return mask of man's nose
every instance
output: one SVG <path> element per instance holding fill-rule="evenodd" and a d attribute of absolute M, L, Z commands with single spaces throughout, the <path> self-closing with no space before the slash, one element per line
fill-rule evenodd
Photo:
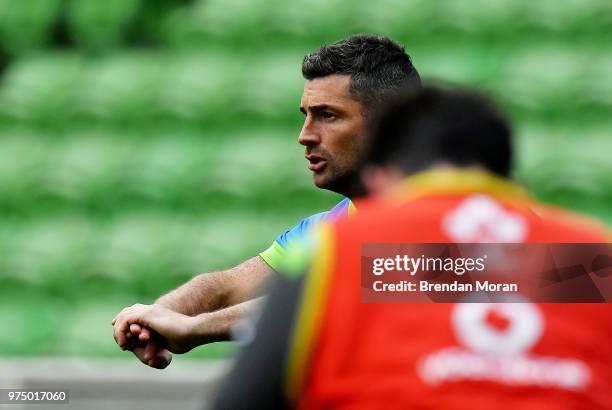
<path fill-rule="evenodd" d="M 302 128 L 298 138 L 298 142 L 302 145 L 307 146 L 318 145 L 320 142 L 320 137 L 319 133 L 315 131 L 307 119 Z"/>

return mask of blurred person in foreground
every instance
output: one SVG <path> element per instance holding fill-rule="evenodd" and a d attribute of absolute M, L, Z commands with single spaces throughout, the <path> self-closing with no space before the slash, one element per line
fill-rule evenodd
<path fill-rule="evenodd" d="M 511 131 L 507 121 L 483 98 L 467 91 L 445 91 L 429 87 L 400 99 L 383 114 L 371 137 L 363 174 L 364 185 L 374 196 L 358 203 L 359 213 L 352 218 L 319 226 L 311 255 L 297 252 L 296 265 L 275 282 L 258 323 L 254 340 L 243 349 L 234 368 L 222 385 L 214 409 L 265 408 L 330 408 L 525 409 L 566 408 L 579 409 L 612 408 L 612 311 L 608 304 L 464 303 L 415 304 L 365 303 L 361 302 L 361 245 L 368 243 L 451 243 L 455 242 L 526 243 L 608 243 L 610 230 L 578 215 L 537 202 L 509 179 L 512 158 Z M 503 351 L 519 343 L 521 351 Z M 461 225 L 461 230 L 448 224 L 449 219 Z M 480 216 L 495 213 L 493 220 Z M 505 229 L 510 222 L 517 229 Z M 475 213 L 474 204 L 483 208 Z"/>
<path fill-rule="evenodd" d="M 351 199 L 363 195 L 364 189 L 358 174 L 366 125 L 380 105 L 400 89 L 420 87 L 420 78 L 409 57 L 401 46 L 388 38 L 371 35 L 355 35 L 323 47 L 303 58 L 302 73 L 306 81 L 299 109 L 306 117 L 297 141 L 305 147 L 305 155 L 316 186 L 336 192 L 346 197 L 330 210 L 305 218 L 294 227 L 278 236 L 267 250 L 235 267 L 224 271 L 203 273 L 158 299 L 151 305 L 138 304 L 122 310 L 113 321 L 115 339 L 120 347 L 132 351 L 144 363 L 157 368 L 165 368 L 171 361 L 171 352 L 183 353 L 199 345 L 217 341 L 230 340 L 230 330 L 239 318 L 254 311 L 261 299 L 253 295 L 264 281 L 278 271 L 292 242 L 299 241 L 308 230 L 319 221 L 340 219 L 355 211 Z M 180 331 L 176 331 L 172 324 L 180 324 Z M 157 330 L 152 336 L 149 327 Z M 148 324 L 148 328 L 142 329 L 141 324 Z"/>

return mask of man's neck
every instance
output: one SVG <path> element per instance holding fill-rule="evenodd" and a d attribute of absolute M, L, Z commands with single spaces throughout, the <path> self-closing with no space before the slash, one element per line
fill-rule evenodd
<path fill-rule="evenodd" d="M 349 199 L 354 200 L 363 197 L 367 195 L 367 191 L 363 185 L 360 181 L 357 181 L 346 185 L 341 188 L 335 189 L 331 189 L 332 191 L 342 195 L 349 198 Z"/>

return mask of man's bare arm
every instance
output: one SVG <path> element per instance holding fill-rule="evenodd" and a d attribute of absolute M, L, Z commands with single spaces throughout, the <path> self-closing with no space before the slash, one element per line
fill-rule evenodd
<path fill-rule="evenodd" d="M 181 314 L 157 304 L 149 305 L 137 304 L 122 310 L 112 321 L 114 338 L 120 347 L 125 348 L 129 343 L 126 334 L 130 333 L 144 343 L 155 343 L 154 348 L 149 349 L 145 348 L 142 354 L 142 361 L 151 366 L 156 367 L 152 361 L 158 354 L 158 348 L 165 348 L 174 353 L 185 353 L 197 346 L 213 342 L 229 340 L 232 328 L 235 323 L 246 315 L 252 314 L 263 303 L 263 296 L 218 311 L 192 316 Z M 144 328 L 155 331 L 153 340 L 150 332 L 143 332 Z M 166 358 L 168 363 L 171 357 Z"/>
<path fill-rule="evenodd" d="M 237 322 L 244 318 L 252 317 L 261 307 L 266 297 L 261 297 L 251 299 L 217 311 L 207 313 L 203 313 L 197 316 L 192 329 L 195 339 L 196 346 L 213 342 L 231 340 L 232 331 Z"/>
<path fill-rule="evenodd" d="M 274 272 L 264 260 L 258 255 L 230 269 L 216 272 L 203 273 L 158 299 L 154 304 L 159 304 L 177 312 L 191 316 L 206 312 L 211 312 L 249 300 L 267 279 Z M 221 324 L 227 320 L 219 313 Z M 227 317 L 233 317 L 234 312 L 230 311 Z M 241 307 L 235 311 L 241 311 Z"/>
<path fill-rule="evenodd" d="M 242 315 L 246 315 L 253 311 L 259 302 L 248 300 L 261 285 L 274 272 L 260 256 L 256 256 L 233 268 L 223 271 L 200 274 L 185 284 L 158 299 L 155 304 L 187 316 L 204 315 L 194 318 L 199 339 L 206 343 L 216 341 L 229 340 L 232 326 Z M 156 368 L 164 368 L 171 362 L 171 354 L 165 347 L 166 342 L 151 340 L 152 335 L 149 328 L 139 321 L 133 323 L 123 330 L 114 330 L 115 338 L 120 347 L 125 350 L 131 350 L 143 363 Z"/>
<path fill-rule="evenodd" d="M 208 343 L 231 340 L 233 326 L 242 318 L 253 315 L 263 302 L 264 297 L 259 297 L 217 311 L 204 313 L 196 316 L 190 316 L 179 313 L 157 304 L 149 305 L 135 305 L 121 311 L 113 321 L 113 335 L 120 348 L 132 351 L 141 362 L 152 367 L 162 369 L 168 366 L 173 358 L 170 352 L 185 352 L 197 346 Z"/>

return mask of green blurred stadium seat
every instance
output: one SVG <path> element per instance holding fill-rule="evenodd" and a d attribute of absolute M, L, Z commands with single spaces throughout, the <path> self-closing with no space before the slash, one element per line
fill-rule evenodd
<path fill-rule="evenodd" d="M 126 31 L 129 24 L 136 16 L 142 4 L 141 0 L 73 0 L 68 3 L 67 17 L 72 37 L 81 47 L 92 50 L 98 50 L 118 47 L 123 44 L 126 37 Z"/>
<path fill-rule="evenodd" d="M 550 47 L 540 46 L 527 48 L 518 53 L 509 53 L 501 71 L 501 77 L 496 87 L 501 97 L 528 110 L 547 110 L 572 107 L 575 103 L 585 68 L 588 63 L 580 49 L 575 49 L 570 53 L 558 46 Z"/>
<path fill-rule="evenodd" d="M 191 53 L 174 55 L 170 56 L 164 64 L 163 74 L 160 79 L 156 104 L 156 110 L 160 114 L 185 120 L 196 120 L 209 122 L 216 121 L 229 121 L 235 113 L 234 107 L 237 103 L 238 94 L 243 86 L 243 63 L 240 58 L 230 53 L 211 52 L 204 54 L 195 54 Z"/>
<path fill-rule="evenodd" d="M 40 122 L 47 123 L 52 122 L 57 123 L 66 120 L 68 107 L 73 105 L 75 87 L 74 80 L 79 77 L 81 61 L 76 55 L 54 53 L 21 59 L 10 65 L 4 76 L 2 86 L 0 90 L 0 115 L 35 123 Z"/>
<path fill-rule="evenodd" d="M 497 61 L 492 61 L 495 57 L 489 48 L 459 49 L 447 45 L 433 50 L 424 51 L 420 50 L 417 55 L 422 57 L 413 61 L 418 68 L 422 76 L 429 79 L 438 80 L 459 84 L 475 84 L 490 83 L 492 79 L 493 74 L 496 70 Z"/>
<path fill-rule="evenodd" d="M 63 140 L 52 145 L 52 151 L 47 156 L 45 164 L 45 171 L 40 176 L 40 195 L 56 197 L 63 202 L 71 202 L 77 204 L 97 203 L 101 205 L 107 203 L 106 196 L 117 190 L 129 153 L 130 147 L 120 140 L 110 141 L 101 137 L 83 135 L 83 137 L 75 140 Z"/>
<path fill-rule="evenodd" d="M 425 0 L 382 0 L 377 2 L 361 1 L 353 4 L 354 32 L 365 32 L 378 33 L 391 36 L 398 39 L 404 39 L 410 44 L 421 35 L 430 33 L 432 29 L 430 25 L 436 21 L 434 17 L 435 3 Z"/>
<path fill-rule="evenodd" d="M 0 208 L 7 214 L 20 210 L 25 210 L 26 214 L 30 204 L 35 200 L 40 183 L 39 179 L 44 170 L 43 162 L 46 157 L 47 149 L 45 141 L 38 138 L 30 132 L 19 130 L 10 134 L 5 131 L 0 139 Z"/>
<path fill-rule="evenodd" d="M 150 120 L 154 109 L 153 104 L 155 100 L 161 73 L 160 59 L 150 54 L 138 53 L 125 53 L 121 54 L 113 54 L 102 60 L 89 60 L 85 63 L 79 80 L 74 114 L 78 117 L 83 116 L 105 121 L 135 122 L 145 124 Z"/>
<path fill-rule="evenodd" d="M 304 54 L 303 50 L 279 50 L 275 53 L 268 53 L 250 63 L 246 78 L 241 86 L 239 103 L 239 112 L 260 117 L 266 117 L 273 120 L 277 120 L 283 117 L 291 116 L 294 123 L 302 120 L 299 111 L 299 105 L 304 83 L 301 73 L 301 63 Z"/>
<path fill-rule="evenodd" d="M 522 12 L 520 16 L 523 25 L 559 33 L 580 31 L 584 29 L 593 22 L 601 18 L 598 14 L 605 11 L 609 6 L 609 2 L 598 0 L 591 0 L 587 1 L 573 0 L 564 2 L 562 8 L 556 0 L 546 0 L 534 2 L 523 0 L 521 3 Z"/>
<path fill-rule="evenodd" d="M 125 164 L 122 184 L 126 197 L 142 198 L 146 202 L 169 202 L 174 204 L 191 203 L 197 201 L 199 191 L 204 190 L 208 180 L 207 175 L 208 169 L 216 166 L 212 160 L 214 149 L 213 142 L 203 138 L 175 139 L 162 138 L 150 141 L 146 144 L 140 145 L 140 149 L 133 151 L 133 154 Z"/>
<path fill-rule="evenodd" d="M 2 355 L 14 356 L 35 355 L 40 356 L 54 354 L 57 350 L 57 346 L 62 340 L 61 334 L 62 326 L 58 326 L 65 322 L 70 312 L 63 300 L 53 298 L 42 292 L 33 292 L 26 288 L 22 288 L 18 294 L 3 294 L 0 300 L 0 319 L 10 332 L 0 332 L 0 344 L 2 348 Z M 36 322 L 36 326 L 31 325 Z"/>
<path fill-rule="evenodd" d="M 216 153 L 219 157 L 219 162 L 212 168 L 208 188 L 231 193 L 244 198 L 252 197 L 252 192 L 259 192 L 264 195 L 277 196 L 279 187 L 283 186 L 283 190 L 290 190 L 297 182 L 298 186 L 301 181 L 288 181 L 282 176 L 286 172 L 295 175 L 291 170 L 296 169 L 302 170 L 306 166 L 296 167 L 296 161 L 303 159 L 303 151 L 296 146 L 297 135 L 287 135 L 284 140 L 273 135 L 263 136 L 251 135 L 247 137 L 234 138 L 223 145 Z M 284 185 L 278 184 L 284 181 Z"/>
<path fill-rule="evenodd" d="M 512 25 L 520 11 L 521 2 L 501 0 L 444 0 L 435 3 L 433 11 L 437 17 L 435 24 L 437 28 L 452 31 L 490 33 L 512 31 Z"/>
<path fill-rule="evenodd" d="M 10 242 L 7 246 L 8 252 L 3 258 L 3 274 L 16 277 L 24 283 L 42 287 L 49 290 L 64 287 L 71 288 L 71 277 L 79 274 L 84 270 L 85 262 L 91 248 L 89 241 L 93 232 L 91 227 L 86 221 L 76 218 L 51 217 L 40 220 L 34 220 L 26 221 L 13 229 Z"/>
<path fill-rule="evenodd" d="M 60 10 L 62 4 L 61 0 L 0 0 L 0 47 L 4 50 L 11 54 L 22 54 L 28 52 L 42 49 L 48 44 L 52 29 Z"/>
<path fill-rule="evenodd" d="M 270 26 L 274 35 L 283 38 L 308 39 L 328 42 L 338 39 L 337 28 L 342 27 L 350 33 L 354 6 L 349 2 L 338 0 L 297 0 L 291 1 L 273 0 L 270 9 Z"/>
<path fill-rule="evenodd" d="M 602 44 L 602 46 L 594 48 L 591 52 L 585 56 L 584 70 L 579 80 L 577 80 L 581 86 L 581 92 L 578 98 L 578 103 L 593 106 L 599 107 L 609 113 L 612 106 L 612 81 L 608 80 L 612 77 L 612 47 L 608 44 Z"/>
<path fill-rule="evenodd" d="M 612 203 L 612 164 L 609 159 L 609 152 L 612 152 L 612 142 L 606 129 L 576 129 L 571 130 L 550 128 L 540 126 L 524 129 L 518 145 L 518 175 L 525 180 L 539 197 L 579 210 L 588 210 L 592 203 Z M 567 203 L 567 198 L 573 199 Z"/>
<path fill-rule="evenodd" d="M 192 8 L 194 27 L 197 31 L 201 32 L 211 37 L 228 37 L 238 39 L 242 38 L 246 40 L 251 36 L 257 36 L 258 32 L 266 29 L 266 15 L 272 5 L 271 0 L 237 0 L 230 2 L 219 0 L 198 0 Z"/>

